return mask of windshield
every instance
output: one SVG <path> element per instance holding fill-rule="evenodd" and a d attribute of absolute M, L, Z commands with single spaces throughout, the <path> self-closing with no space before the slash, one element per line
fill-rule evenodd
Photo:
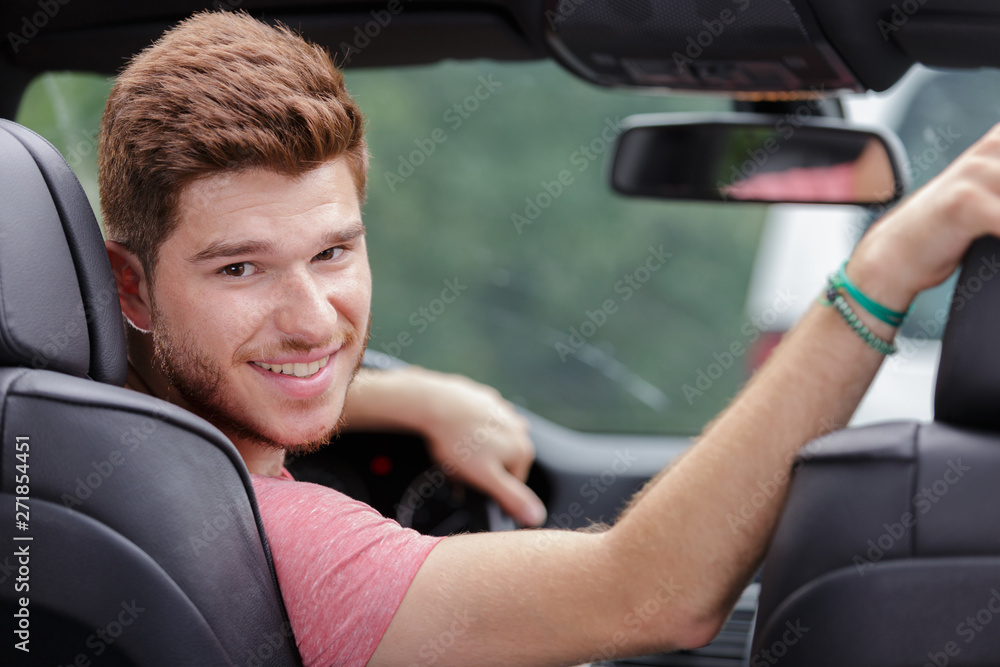
<path fill-rule="evenodd" d="M 724 406 L 747 378 L 754 347 L 779 318 L 793 317 L 809 304 L 783 304 L 780 289 L 747 301 L 747 290 L 767 209 L 763 206 L 714 203 L 669 203 L 616 196 L 607 185 L 606 160 L 620 120 L 630 114 L 660 111 L 726 110 L 730 103 L 722 97 L 654 97 L 597 88 L 577 80 L 552 63 L 471 62 L 402 69 L 348 70 L 348 84 L 369 118 L 368 139 L 372 157 L 365 214 L 375 284 L 371 348 L 431 368 L 461 373 L 492 385 L 516 403 L 567 427 L 588 431 L 694 434 Z M 914 186 L 928 181 L 1000 118 L 1000 72 L 937 72 L 917 70 L 887 94 L 860 97 L 848 106 L 856 111 L 870 98 L 879 104 L 877 115 L 859 120 L 882 122 L 897 130 L 909 155 Z M 96 210 L 96 131 L 110 81 L 97 75 L 50 74 L 37 78 L 24 98 L 18 120 L 52 140 L 78 174 Z M 918 298 L 902 334 L 915 338 L 940 337 L 953 281 Z M 769 262 L 791 262 L 804 248 L 789 248 Z"/>
<path fill-rule="evenodd" d="M 604 164 L 621 120 L 630 113 L 728 109 L 725 98 L 651 97 L 600 89 L 579 81 L 552 63 L 470 62 L 412 68 L 347 71 L 348 86 L 369 118 L 368 139 L 372 156 L 365 216 L 375 285 L 371 349 L 393 354 L 408 362 L 463 374 L 494 386 L 514 402 L 567 427 L 591 431 L 693 434 L 721 409 L 746 378 L 744 353 L 758 332 L 743 314 L 746 288 L 766 208 L 627 199 L 611 193 Z M 46 75 L 33 82 L 17 119 L 46 136 L 68 157 L 96 207 L 94 136 L 109 82 L 89 75 Z"/>
<path fill-rule="evenodd" d="M 917 66 L 894 88 L 884 94 L 864 96 L 855 101 L 853 116 L 887 125 L 898 134 L 909 158 L 909 171 L 912 182 L 911 191 L 923 186 L 982 136 L 1000 120 L 1000 71 L 993 69 L 965 71 L 931 70 Z M 957 279 L 957 273 L 942 284 L 919 295 L 900 331 L 902 335 L 916 341 L 940 338 L 944 330 L 951 298 Z M 864 104 L 873 102 L 873 113 L 865 114 Z"/>

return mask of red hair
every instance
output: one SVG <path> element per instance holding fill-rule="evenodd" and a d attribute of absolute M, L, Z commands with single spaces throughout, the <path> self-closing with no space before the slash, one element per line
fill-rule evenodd
<path fill-rule="evenodd" d="M 328 161 L 343 157 L 351 169 L 359 198 L 363 202 L 368 165 L 363 115 L 345 88 L 343 77 L 326 50 L 303 39 L 285 26 L 270 27 L 243 13 L 205 12 L 183 21 L 131 60 L 113 86 L 102 120 L 98 148 L 100 195 L 106 235 L 137 255 L 151 279 L 159 247 L 176 228 L 178 199 L 184 187 L 195 180 L 221 172 L 261 168 L 292 176 L 300 175 Z"/>

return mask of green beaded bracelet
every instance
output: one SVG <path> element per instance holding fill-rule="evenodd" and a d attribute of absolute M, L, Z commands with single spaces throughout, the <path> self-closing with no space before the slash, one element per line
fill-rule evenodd
<path fill-rule="evenodd" d="M 845 261 L 838 271 L 830 280 L 832 286 L 838 290 L 842 288 L 862 307 L 872 315 L 881 321 L 892 326 L 897 327 L 901 325 L 908 311 L 901 312 L 890 309 L 876 302 L 862 292 L 848 277 L 846 273 L 847 260 Z"/>
<path fill-rule="evenodd" d="M 892 342 L 883 340 L 877 337 L 859 318 L 841 294 L 837 291 L 838 287 L 832 276 L 829 280 L 827 292 L 819 298 L 823 305 L 832 306 L 837 310 L 851 329 L 860 336 L 868 346 L 880 353 L 887 356 L 897 352 L 897 346 Z"/>

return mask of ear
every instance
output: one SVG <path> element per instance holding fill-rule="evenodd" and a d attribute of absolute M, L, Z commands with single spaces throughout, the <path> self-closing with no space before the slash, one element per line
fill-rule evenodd
<path fill-rule="evenodd" d="M 116 241 L 105 241 L 106 249 L 110 260 L 123 314 L 136 329 L 148 333 L 152 330 L 151 309 L 149 295 L 149 284 L 141 263 L 136 256 Z"/>

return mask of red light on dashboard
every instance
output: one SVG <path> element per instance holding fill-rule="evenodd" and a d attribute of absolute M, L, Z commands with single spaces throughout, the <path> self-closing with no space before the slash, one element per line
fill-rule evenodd
<path fill-rule="evenodd" d="M 372 473 L 378 476 L 384 476 L 392 472 L 393 464 L 392 459 L 384 455 L 379 455 L 372 458 L 370 462 L 370 469 Z"/>

